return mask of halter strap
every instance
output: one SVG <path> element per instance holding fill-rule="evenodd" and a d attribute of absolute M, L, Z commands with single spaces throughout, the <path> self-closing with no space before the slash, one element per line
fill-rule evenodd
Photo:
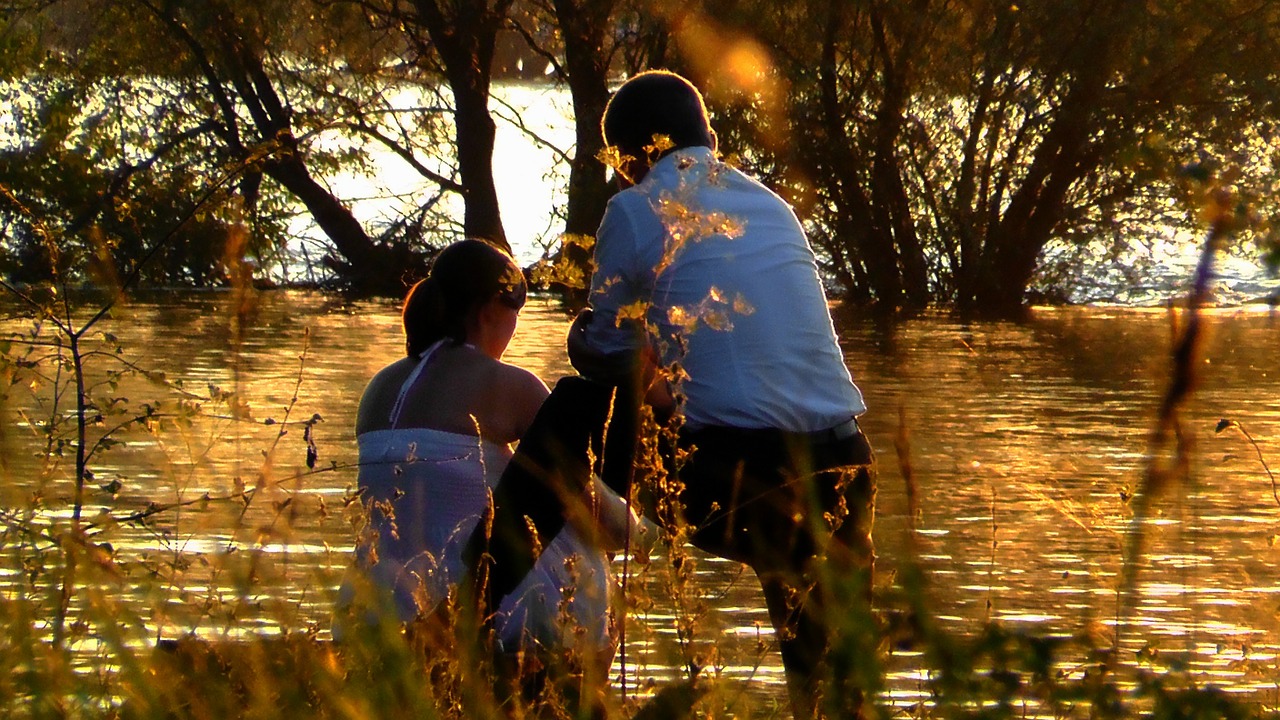
<path fill-rule="evenodd" d="M 408 394 L 436 352 L 444 343 L 447 339 L 441 339 L 427 348 L 421 355 L 418 363 L 402 385 L 390 415 L 389 422 L 392 429 L 396 428 Z"/>

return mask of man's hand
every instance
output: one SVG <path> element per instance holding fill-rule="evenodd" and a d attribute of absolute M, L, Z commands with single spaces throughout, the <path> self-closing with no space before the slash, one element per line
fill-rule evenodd
<path fill-rule="evenodd" d="M 586 308 L 579 313 L 570 328 L 567 340 L 567 348 L 570 361 L 575 370 L 584 377 L 603 383 L 615 385 L 631 377 L 636 368 L 637 356 L 634 352 L 604 353 L 591 346 L 587 338 L 587 328 L 594 319 L 592 308 Z"/>

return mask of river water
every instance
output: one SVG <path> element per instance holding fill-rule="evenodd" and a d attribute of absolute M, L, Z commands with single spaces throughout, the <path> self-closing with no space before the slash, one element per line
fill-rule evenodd
<path fill-rule="evenodd" d="M 1183 662 L 1204 680 L 1272 702 L 1280 692 L 1280 568 L 1274 543 L 1280 536 L 1280 504 L 1267 470 L 1280 468 L 1280 319 L 1261 306 L 1210 310 L 1197 367 L 1199 382 L 1180 416 L 1180 430 L 1191 451 L 1188 469 L 1148 514 L 1136 514 L 1155 416 L 1167 381 L 1174 316 L 1163 310 L 1111 308 L 1037 308 L 1026 323 L 962 323 L 941 314 L 882 325 L 835 308 L 835 317 L 847 363 L 870 408 L 861 423 L 879 452 L 878 577 L 889 594 L 897 572 L 909 564 L 923 569 L 929 606 L 943 627 L 965 636 L 988 622 L 1047 636 L 1091 635 L 1108 645 L 1116 636 L 1130 659 L 1144 647 Z M 354 412 L 365 381 L 403 351 L 397 304 L 274 291 L 243 298 L 226 291 L 145 296 L 118 307 L 103 326 L 122 347 L 87 359 L 97 379 L 123 358 L 152 376 L 129 375 L 97 390 L 131 411 L 106 417 L 90 438 L 148 404 L 173 418 L 185 397 L 203 408 L 189 419 L 120 435 L 126 442 L 92 457 L 84 517 L 148 513 L 148 522 L 105 527 L 120 571 L 164 580 L 120 589 L 151 633 L 277 631 L 282 628 L 327 627 L 327 611 L 354 539 L 349 501 L 355 481 Z M 758 587 L 740 567 L 697 555 L 695 644 L 683 651 L 675 638 L 673 608 L 661 598 L 635 613 L 628 631 L 628 681 L 678 677 L 687 654 L 705 660 L 712 644 L 720 649 L 712 663 L 761 708 L 780 704 L 785 694 Z M 42 380 L 22 370 L 6 396 L 2 459 L 4 507 L 53 523 L 69 515 L 71 457 L 49 456 L 39 424 L 69 411 L 52 405 L 58 379 L 47 365 Z M 507 357 L 550 381 L 570 371 L 562 343 L 568 321 L 549 300 L 533 298 Z M 924 699 L 922 658 L 905 649 L 891 658 L 888 697 L 901 706 Z M 1136 528 L 1145 540 L 1131 595 L 1123 594 L 1124 553 Z M 896 438 L 905 438 L 919 510 L 912 519 Z M 657 587 L 661 558 L 634 581 Z M 0 578 L 13 593 L 17 568 L 6 568 Z M 9 307 L 6 331 L 27 327 Z M 307 470 L 309 426 L 316 468 Z M 246 502 L 240 488 L 261 488 Z"/>

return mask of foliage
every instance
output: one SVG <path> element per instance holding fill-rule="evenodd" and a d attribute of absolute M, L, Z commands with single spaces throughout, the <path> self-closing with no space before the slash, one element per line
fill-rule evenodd
<path fill-rule="evenodd" d="M 376 238 L 353 216 L 347 203 L 316 177 L 366 170 L 371 152 L 393 152 L 441 192 L 460 192 L 457 181 L 433 169 L 442 117 L 436 106 L 435 79 L 407 75 L 387 58 L 396 51 L 395 38 L 370 32 L 363 15 L 349 6 L 318 3 L 208 3 L 197 6 L 119 0 L 92 4 L 62 0 L 34 6 L 8 4 L 13 27 L 31 38 L 32 52 L 12 55 L 5 92 L 15 101 L 3 184 L 25 188 L 33 179 L 47 215 L 70 217 L 67 237 L 88 246 L 96 233 L 125 263 L 137 260 L 130 234 L 145 234 L 150 208 L 190 204 L 200 179 L 235 170 L 243 175 L 206 213 L 224 223 L 244 218 L 252 230 L 235 252 L 251 254 L 267 276 L 290 280 L 300 267 L 313 280 L 335 280 L 363 291 L 404 287 L 400 274 L 382 272 L 392 261 L 407 274 L 421 273 L 426 248 L 420 235 L 391 232 Z M 206 284 L 223 279 L 209 265 L 227 246 L 214 227 L 170 248 L 176 266 L 190 271 L 161 274 L 155 281 Z M 289 223 L 301 208 L 329 240 L 317 253 L 288 235 Z M 423 199 L 416 213 L 418 225 L 445 226 L 436 195 Z M 21 237 L 8 239 L 16 254 L 26 241 Z"/>
<path fill-rule="evenodd" d="M 351 717 L 408 715 L 431 717 L 575 716 L 575 679 L 533 699 L 502 683 L 473 631 L 358 623 L 336 644 L 321 626 L 347 558 L 329 550 L 313 565 L 284 551 L 320 527 L 337 525 L 354 536 L 364 516 L 356 493 L 330 504 L 305 489 L 316 473 L 349 472 L 319 463 L 312 433 L 319 417 L 306 417 L 308 347 L 304 339 L 283 416 L 247 404 L 234 387 L 196 386 L 142 367 L 132 356 L 128 326 L 108 335 L 97 311 L 114 308 L 115 296 L 77 294 L 64 287 L 39 297 L 13 288 L 10 295 L 26 303 L 28 320 L 11 323 L 0 353 L 0 395 L 28 440 L 2 437 L 6 461 L 33 439 L 41 446 L 39 477 L 7 483 L 0 523 L 0 556 L 9 578 L 0 594 L 0 636 L 11 651 L 0 656 L 0 706 L 14 716 L 159 717 Z M 1072 638 L 1043 637 L 991 624 L 968 637 L 943 630 L 930 603 L 929 578 L 911 562 L 896 581 L 878 588 L 876 616 L 846 612 L 849 602 L 833 602 L 839 631 L 832 655 L 833 683 L 851 677 L 869 691 L 882 687 L 900 649 L 917 651 L 928 695 L 913 706 L 876 705 L 881 716 L 1015 718 L 1034 712 L 1056 717 L 1264 717 L 1267 712 L 1200 684 L 1197 675 L 1149 647 L 1133 662 L 1121 655 L 1111 636 L 1083 632 Z M 626 690 L 604 698 L 604 717 L 675 717 L 692 710 L 710 716 L 770 716 L 781 712 L 747 693 L 727 668 L 762 668 L 774 649 L 766 633 L 736 643 L 713 611 L 731 589 L 709 588 L 695 580 L 708 559 L 689 548 L 678 504 L 680 488 L 661 452 L 679 426 L 646 419 L 635 501 L 654 507 L 663 527 L 663 546 L 648 563 L 626 566 Z M 173 492 L 140 497 L 112 459 L 140 441 L 172 448 L 173 465 L 154 469 Z M 234 353 L 254 319 L 252 288 L 239 284 L 223 320 Z M 207 478 L 199 459 L 234 437 L 244 472 L 233 478 Z M 852 598 L 866 588 L 835 582 L 835 598 Z M 660 682 L 637 685 L 636 676 L 663 676 L 658 661 L 675 671 Z M 742 568 L 732 585 L 755 581 Z M 658 648 L 637 663 L 637 647 Z M 909 464 L 910 447 L 903 441 L 900 458 Z"/>
<path fill-rule="evenodd" d="M 105 243 L 123 257 L 136 251 L 138 236 L 187 201 L 199 180 L 238 164 L 251 168 L 198 228 L 189 227 L 147 279 L 159 283 L 224 283 L 218 264 L 227 224 L 244 218 L 252 229 L 243 248 L 262 272 L 281 280 L 339 281 L 357 290 L 397 293 L 418 272 L 432 247 L 459 232 L 505 238 L 492 181 L 494 119 L 487 107 L 498 45 L 510 56 L 515 35 L 568 87 L 576 115 L 577 141 L 569 162 L 565 232 L 591 234 L 607 199 L 598 128 L 611 79 L 648 67 L 669 67 L 691 74 L 707 91 L 724 148 L 797 205 L 824 260 L 824 273 L 849 300 L 891 310 L 940 303 L 996 314 L 1016 314 L 1033 286 L 1039 297 L 1065 297 L 1081 279 L 1201 228 L 1194 204 L 1182 202 L 1180 167 L 1213 165 L 1250 203 L 1255 221 L 1238 244 L 1256 246 L 1274 267 L 1279 256 L 1273 222 L 1275 94 L 1270 61 L 1279 17 L 1274 2 L 1122 4 L 878 2 L 717 0 L 683 3 L 660 0 L 499 0 L 460 12 L 447 3 L 394 0 L 248 4 L 234 0 L 191 6 L 147 0 L 60 0 L 0 5 L 8 23 L 0 58 L 12 111 L 1 180 L 30 207 L 42 203 L 68 220 L 82 255 Z M 326 179 L 366 171 L 373 152 L 397 155 L 433 189 L 384 229 L 364 226 Z M 31 232 L 10 216 L 4 245 L 11 266 L 28 267 Z M 306 211 L 325 236 L 318 247 L 288 236 L 292 214 Z M 450 218 L 440 201 L 451 194 L 464 199 L 463 218 Z M 1141 269 L 1120 268 L 1138 282 Z"/>
<path fill-rule="evenodd" d="M 1195 3 L 1065 5 L 1050 3 L 869 3 L 858 6 L 819 0 L 793 3 L 719 3 L 740 11 L 718 31 L 722 47 L 755 42 L 767 49 L 752 82 L 729 93 L 716 117 L 726 144 L 799 204 L 832 274 L 852 298 L 895 308 L 946 302 L 999 314 L 1017 311 L 1047 247 L 1090 248 L 1072 257 L 1117 256 L 1169 228 L 1197 230 L 1196 206 L 1178 205 L 1178 167 L 1208 157 L 1257 183 L 1270 176 L 1267 142 L 1241 150 L 1275 103 L 1256 49 L 1277 31 L 1277 8 L 1271 3 L 1226 3 L 1207 9 Z"/>

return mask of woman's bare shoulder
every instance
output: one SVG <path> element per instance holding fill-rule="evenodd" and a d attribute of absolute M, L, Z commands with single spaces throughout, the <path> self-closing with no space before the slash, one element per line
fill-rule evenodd
<path fill-rule="evenodd" d="M 360 401 L 357 414 L 356 435 L 387 425 L 395 400 L 404 381 L 412 371 L 415 364 L 412 358 L 403 358 L 379 370 L 366 386 Z"/>
<path fill-rule="evenodd" d="M 495 404 L 498 414 L 504 418 L 503 440 L 509 442 L 517 440 L 523 435 L 549 393 L 547 386 L 538 376 L 526 369 L 515 365 L 499 362 L 493 369 L 493 382 L 490 396 Z"/>
<path fill-rule="evenodd" d="M 549 389 L 545 382 L 534 373 L 520 366 L 500 361 L 498 371 L 505 385 L 516 388 L 523 392 L 538 396 L 540 402 L 549 394 Z"/>

